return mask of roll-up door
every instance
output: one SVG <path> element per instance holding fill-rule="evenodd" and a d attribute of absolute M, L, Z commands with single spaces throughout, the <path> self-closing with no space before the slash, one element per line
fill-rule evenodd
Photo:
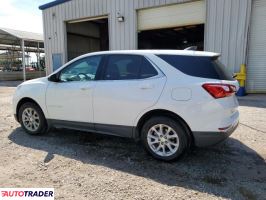
<path fill-rule="evenodd" d="M 194 1 L 194 2 L 178 4 L 160 7 L 144 9 L 138 11 L 138 30 L 140 31 L 158 29 L 183 26 L 198 24 L 205 24 L 205 14 L 206 10 L 204 1 Z"/>
<path fill-rule="evenodd" d="M 249 44 L 248 56 L 247 75 L 247 90 L 250 92 L 266 92 L 266 0 L 253 0 L 252 4 L 252 12 L 250 25 Z"/>

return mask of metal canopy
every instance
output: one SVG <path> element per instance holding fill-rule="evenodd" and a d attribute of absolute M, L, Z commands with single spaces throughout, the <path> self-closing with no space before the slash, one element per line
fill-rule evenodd
<path fill-rule="evenodd" d="M 0 44 L 0 50 L 15 51 L 21 51 L 21 46 L 19 45 L 8 45 Z M 38 52 L 40 53 L 44 53 L 44 48 L 39 48 L 39 49 L 35 47 L 26 47 L 25 51 L 27 52 L 38 53 Z"/>
<path fill-rule="evenodd" d="M 21 48 L 22 63 L 23 69 L 23 76 L 24 82 L 26 79 L 26 71 L 25 56 L 25 52 L 26 48 L 29 48 L 36 49 L 38 53 L 37 57 L 38 63 L 38 67 L 40 64 L 40 49 L 44 49 L 44 43 L 43 36 L 42 34 L 16 30 L 5 28 L 0 28 L 0 44 L 2 48 L 6 46 L 6 50 L 10 50 L 10 48 L 14 48 L 12 50 L 16 50 L 16 46 L 20 46 Z"/>
<path fill-rule="evenodd" d="M 37 46 L 39 42 L 39 48 L 44 48 L 44 43 L 43 36 L 42 34 L 29 32 L 24 31 L 20 31 L 6 28 L 0 28 L 0 44 L 11 45 L 20 45 L 21 41 L 24 40 L 26 48 L 27 47 L 37 47 Z"/>
<path fill-rule="evenodd" d="M 7 52 L 3 53 L 1 53 L 0 56 L 0 60 L 3 59 L 8 59 L 21 58 L 22 57 L 22 53 L 18 52 L 13 52 L 12 54 Z M 29 57 L 29 55 L 25 55 L 25 57 Z"/>

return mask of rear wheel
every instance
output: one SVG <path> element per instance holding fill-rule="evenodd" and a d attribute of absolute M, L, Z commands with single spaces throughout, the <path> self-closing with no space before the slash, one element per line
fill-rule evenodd
<path fill-rule="evenodd" d="M 176 121 L 170 118 L 166 117 L 153 117 L 147 121 L 144 125 L 142 129 L 142 141 L 144 145 L 147 150 L 154 158 L 167 161 L 171 161 L 176 159 L 182 155 L 186 149 L 188 145 L 188 139 L 187 134 L 184 128 Z"/>
<path fill-rule="evenodd" d="M 28 103 L 24 103 L 19 109 L 19 121 L 23 129 L 28 133 L 32 135 L 35 135 L 45 133 L 47 130 L 47 125 L 46 120 L 42 111 L 40 107 L 34 103 L 30 102 L 26 102 Z"/>

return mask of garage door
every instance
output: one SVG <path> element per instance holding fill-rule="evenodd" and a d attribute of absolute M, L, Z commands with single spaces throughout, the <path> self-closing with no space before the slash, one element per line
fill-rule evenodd
<path fill-rule="evenodd" d="M 249 45 L 248 57 L 247 76 L 247 90 L 250 92 L 266 92 L 266 0 L 254 0 L 252 7 L 252 13 L 250 26 Z"/>
<path fill-rule="evenodd" d="M 186 3 L 167 6 L 140 10 L 138 12 L 138 31 L 157 29 L 168 28 L 182 26 L 197 24 L 201 24 L 205 23 L 205 14 L 206 10 L 204 1 L 196 1 L 194 2 Z"/>

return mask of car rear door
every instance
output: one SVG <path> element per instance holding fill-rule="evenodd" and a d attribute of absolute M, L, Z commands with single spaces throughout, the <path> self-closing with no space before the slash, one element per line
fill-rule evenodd
<path fill-rule="evenodd" d="M 154 105 L 157 101 L 163 89 L 166 79 L 164 75 L 143 56 L 137 55 L 114 54 L 107 56 L 102 75 L 102 80 L 98 80 L 96 83 L 93 99 L 94 117 L 95 128 L 99 131 L 108 132 L 113 134 L 127 137 L 131 137 L 132 132 L 131 132 L 134 121 L 139 114 L 144 110 Z"/>

